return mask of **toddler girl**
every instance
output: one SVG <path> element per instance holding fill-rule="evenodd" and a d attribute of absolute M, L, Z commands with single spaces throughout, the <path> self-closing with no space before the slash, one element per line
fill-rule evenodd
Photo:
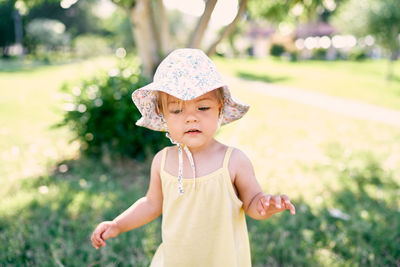
<path fill-rule="evenodd" d="M 288 208 L 294 216 L 295 208 L 286 195 L 274 196 L 264 194 L 256 179 L 251 163 L 244 153 L 238 149 L 230 147 L 215 140 L 214 135 L 220 126 L 241 118 L 250 107 L 234 99 L 211 60 L 202 51 L 195 49 L 177 49 L 167 56 L 158 67 L 152 83 L 135 91 L 131 96 L 142 115 L 137 125 L 164 132 L 176 146 L 165 148 L 156 154 L 152 162 L 150 182 L 146 196 L 138 200 L 129 208 L 113 220 L 100 223 L 93 232 L 91 239 L 93 245 L 96 249 L 106 245 L 105 240 L 115 237 L 119 234 L 139 227 L 153 220 L 162 214 L 162 243 L 158 248 L 152 260 L 151 266 L 193 267 L 232 266 L 251 266 L 250 252 L 245 214 L 255 219 L 263 220 Z"/>

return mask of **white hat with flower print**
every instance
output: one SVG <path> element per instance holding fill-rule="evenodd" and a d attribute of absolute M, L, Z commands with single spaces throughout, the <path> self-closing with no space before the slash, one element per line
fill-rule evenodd
<path fill-rule="evenodd" d="M 224 104 L 220 116 L 220 121 L 221 125 L 240 119 L 248 110 L 249 106 L 233 98 L 226 84 L 223 80 L 214 63 L 207 57 L 203 51 L 196 49 L 185 48 L 172 51 L 159 65 L 154 75 L 153 82 L 133 92 L 132 99 L 142 116 L 136 123 L 138 126 L 142 126 L 154 130 L 168 132 L 166 123 L 162 115 L 156 111 L 157 103 L 157 91 L 163 92 L 182 100 L 191 100 L 218 88 L 223 88 L 224 96 Z M 177 143 L 170 138 L 173 143 L 178 145 L 179 157 L 179 166 L 178 179 L 180 192 L 183 194 L 182 180 L 182 147 L 183 147 L 191 163 L 193 172 L 193 178 L 195 178 L 195 168 L 191 153 L 185 145 Z"/>

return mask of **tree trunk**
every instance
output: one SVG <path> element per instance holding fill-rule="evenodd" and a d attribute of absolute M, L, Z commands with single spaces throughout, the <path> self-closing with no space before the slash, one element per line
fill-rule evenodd
<path fill-rule="evenodd" d="M 17 54 L 20 56 L 24 55 L 23 54 L 23 32 L 22 19 L 20 14 L 18 10 L 15 10 L 13 13 L 14 26 L 15 36 L 15 41 L 19 51 L 17 51 Z"/>
<path fill-rule="evenodd" d="M 132 1 L 129 6 L 121 4 L 120 0 L 112 0 L 112 1 L 129 10 L 129 17 L 132 25 L 132 29 L 138 53 L 142 63 L 142 74 L 148 78 L 152 77 L 157 66 L 162 58 L 173 49 L 173 45 L 170 40 L 170 35 L 169 24 L 164 7 L 163 0 L 140 0 Z M 192 34 L 187 46 L 194 48 L 199 48 L 207 28 L 212 13 L 215 7 L 217 0 L 207 0 L 205 9 L 197 24 L 195 29 Z M 210 55 L 214 53 L 217 45 L 221 40 L 230 34 L 245 11 L 247 0 L 241 0 L 238 12 L 234 20 L 226 27 L 221 35 L 208 50 L 207 54 Z M 153 1 L 154 6 L 151 5 Z"/>
<path fill-rule="evenodd" d="M 162 53 L 161 48 L 161 37 L 159 27 L 158 27 L 156 19 L 154 19 L 158 16 L 154 13 L 156 12 L 153 4 L 151 3 L 154 1 L 148 0 L 149 2 L 148 11 L 149 9 L 149 16 L 151 31 L 153 33 L 154 41 L 156 45 L 157 56 L 158 54 L 159 58 Z"/>
<path fill-rule="evenodd" d="M 199 48 L 205 32 L 208 26 L 209 21 L 212 13 L 215 7 L 217 0 L 207 0 L 204 12 L 203 13 L 199 20 L 195 29 L 191 36 L 191 37 L 188 43 L 188 47 L 193 48 Z"/>
<path fill-rule="evenodd" d="M 163 0 L 157 0 L 157 2 L 156 9 L 154 13 L 156 14 L 155 18 L 157 18 L 156 23 L 158 27 L 158 31 L 160 43 L 159 50 L 161 55 L 159 57 L 164 58 L 166 54 L 168 54 L 173 48 L 171 41 L 170 31 L 168 19 L 166 13 L 165 7 L 163 3 Z"/>
<path fill-rule="evenodd" d="M 151 2 L 148 0 L 137 0 L 135 5 L 130 10 L 130 19 L 133 26 L 133 33 L 139 56 L 142 62 L 142 67 L 143 69 L 142 74 L 150 79 L 153 76 L 156 66 L 160 60 L 157 47 L 156 36 L 152 22 L 151 13 Z"/>
<path fill-rule="evenodd" d="M 393 67 L 395 59 L 396 52 L 391 52 L 389 57 L 388 60 L 387 71 L 386 78 L 387 82 L 390 82 L 392 80 L 393 76 Z"/>
<path fill-rule="evenodd" d="M 216 48 L 219 43 L 225 38 L 230 35 L 238 21 L 240 20 L 246 9 L 247 0 L 241 0 L 239 8 L 237 13 L 233 21 L 227 26 L 219 37 L 210 47 L 207 51 L 207 55 L 209 56 L 213 55 L 216 51 Z"/>

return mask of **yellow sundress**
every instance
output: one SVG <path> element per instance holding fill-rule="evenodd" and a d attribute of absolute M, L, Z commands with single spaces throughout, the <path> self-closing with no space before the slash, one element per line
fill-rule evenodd
<path fill-rule="evenodd" d="M 166 267 L 251 267 L 250 250 L 245 215 L 241 202 L 235 193 L 228 169 L 228 162 L 233 148 L 229 147 L 225 155 L 221 168 L 205 176 L 197 177 L 195 187 L 193 187 L 194 179 L 183 179 L 184 195 L 179 194 L 177 178 L 164 170 L 167 148 L 163 151 L 160 176 L 161 177 L 163 196 L 162 241 L 155 254 L 150 266 L 155 267 L 161 266 Z"/>

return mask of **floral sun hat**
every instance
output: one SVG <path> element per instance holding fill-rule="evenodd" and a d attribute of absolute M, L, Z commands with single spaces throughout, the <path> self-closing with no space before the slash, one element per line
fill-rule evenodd
<path fill-rule="evenodd" d="M 137 126 L 141 126 L 158 131 L 168 131 L 166 123 L 162 116 L 156 112 L 157 102 L 157 91 L 162 91 L 175 97 L 182 100 L 191 100 L 211 91 L 218 88 L 222 87 L 224 92 L 224 106 L 222 112 L 221 125 L 240 119 L 248 110 L 249 106 L 240 102 L 232 97 L 227 86 L 223 81 L 214 63 L 206 56 L 204 52 L 198 49 L 193 49 L 186 48 L 174 50 L 159 64 L 154 76 L 153 82 L 133 92 L 132 99 L 143 117 L 136 122 Z"/>
<path fill-rule="evenodd" d="M 232 97 L 227 86 L 223 81 L 215 65 L 201 50 L 185 48 L 175 50 L 168 55 L 160 64 L 157 69 L 154 76 L 153 82 L 139 89 L 135 90 L 132 94 L 132 99 L 142 116 L 135 124 L 157 131 L 168 132 L 167 126 L 165 120 L 162 115 L 156 112 L 157 102 L 157 91 L 164 92 L 184 101 L 191 100 L 218 88 L 222 87 L 224 92 L 224 105 L 219 120 L 219 124 L 223 125 L 241 118 L 248 110 L 249 106 L 240 102 Z M 194 182 L 196 177 L 195 167 L 192 155 L 187 146 L 176 142 L 167 134 L 172 143 L 176 144 L 178 148 L 179 165 L 178 172 L 178 182 L 180 194 L 184 194 L 182 179 L 183 167 L 183 162 L 182 149 L 186 153 L 191 165 Z"/>

